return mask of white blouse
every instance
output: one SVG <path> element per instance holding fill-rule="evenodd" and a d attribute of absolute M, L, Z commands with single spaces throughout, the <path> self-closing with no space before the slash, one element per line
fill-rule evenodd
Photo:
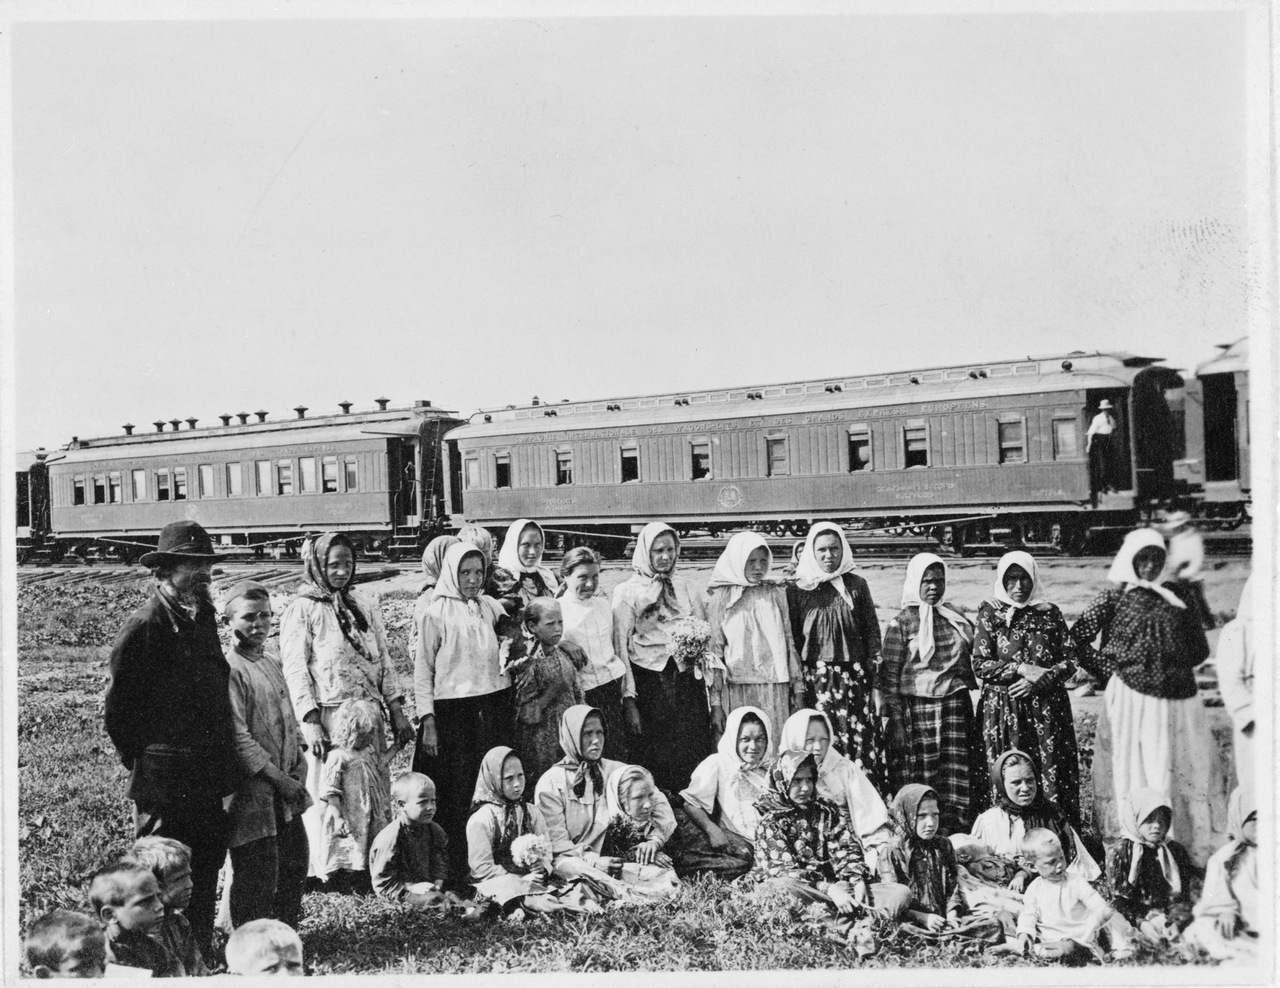
<path fill-rule="evenodd" d="M 768 770 L 762 766 L 741 775 L 738 770 L 742 764 L 717 753 L 704 759 L 692 773 L 690 785 L 679 794 L 685 800 L 696 805 L 711 816 L 718 801 L 720 808 L 719 825 L 754 843 L 759 814 L 754 805 L 754 800 L 768 788 Z"/>
<path fill-rule="evenodd" d="M 589 658 L 589 664 L 577 672 L 578 683 L 584 692 L 623 678 L 623 696 L 635 697 L 635 689 L 630 667 L 620 655 L 620 649 L 616 642 L 612 608 L 607 597 L 597 596 L 585 602 L 568 593 L 559 598 L 563 619 L 563 638 L 580 646 Z"/>

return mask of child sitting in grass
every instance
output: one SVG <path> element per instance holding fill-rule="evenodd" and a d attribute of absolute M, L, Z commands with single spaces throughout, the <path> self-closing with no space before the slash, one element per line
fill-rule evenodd
<path fill-rule="evenodd" d="M 177 977 L 183 974 L 181 963 L 160 941 L 152 937 L 164 920 L 165 912 L 159 885 L 151 870 L 125 858 L 109 864 L 98 870 L 90 879 L 88 897 L 94 913 L 105 926 L 108 945 L 115 964 L 148 971 L 154 977 Z"/>
<path fill-rule="evenodd" d="M 383 754 L 379 749 L 381 734 L 381 712 L 373 701 L 366 699 L 350 699 L 343 702 L 336 717 L 332 737 L 333 747 L 325 760 L 321 796 L 327 804 L 322 825 L 323 878 L 362 892 L 368 885 L 368 849 L 371 841 L 390 821 L 390 795 L 383 768 Z"/>
<path fill-rule="evenodd" d="M 1194 920 L 1185 932 L 1186 941 L 1218 960 L 1257 961 L 1260 948 L 1262 902 L 1258 879 L 1257 811 L 1253 798 L 1242 788 L 1236 788 L 1229 798 L 1227 828 L 1230 841 L 1213 854 L 1208 861 L 1203 892 L 1194 909 Z"/>
<path fill-rule="evenodd" d="M 274 919 L 262 918 L 247 923 L 235 929 L 228 940 L 225 951 L 229 975 L 266 976 L 277 975 L 304 976 L 302 943 L 296 931 L 284 923 Z"/>
<path fill-rule="evenodd" d="M 930 934 L 953 933 L 960 925 L 962 915 L 968 910 L 959 885 L 957 865 L 952 844 L 947 838 L 939 836 L 940 809 L 937 793 L 929 786 L 910 784 L 901 789 L 894 798 L 890 809 L 898 832 L 879 855 L 878 870 L 883 881 L 907 886 L 911 892 L 911 901 L 902 916 Z"/>
<path fill-rule="evenodd" d="M 175 839 L 159 836 L 147 836 L 138 839 L 129 850 L 129 859 L 150 870 L 158 883 L 165 916 L 151 936 L 163 944 L 178 962 L 184 976 L 204 976 L 210 974 L 195 940 L 184 912 L 189 903 L 193 886 L 190 863 L 191 853 L 188 847 Z"/>
<path fill-rule="evenodd" d="M 630 765 L 614 770 L 605 781 L 609 822 L 595 850 L 607 859 L 617 862 L 615 872 L 624 887 L 624 899 L 656 901 L 668 898 L 674 894 L 679 884 L 671 858 L 661 850 L 673 831 L 671 823 L 661 824 L 654 816 L 657 792 L 652 774 L 642 766 Z"/>
<path fill-rule="evenodd" d="M 1107 856 L 1107 874 L 1114 894 L 1113 905 L 1128 920 L 1154 940 L 1173 940 L 1192 920 L 1191 888 L 1192 866 L 1188 853 L 1178 841 L 1167 839 L 1172 820 L 1171 803 L 1155 790 L 1142 788 L 1133 791 L 1122 811 L 1122 836 Z"/>
<path fill-rule="evenodd" d="M 90 916 L 64 909 L 56 909 L 40 917 L 31 924 L 24 942 L 24 951 L 27 965 L 34 978 L 100 978 L 104 976 L 106 961 L 106 934 L 101 924 Z"/>

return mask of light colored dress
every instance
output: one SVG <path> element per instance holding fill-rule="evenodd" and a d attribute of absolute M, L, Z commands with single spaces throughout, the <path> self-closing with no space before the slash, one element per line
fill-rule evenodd
<path fill-rule="evenodd" d="M 391 803 L 389 787 L 385 780 L 387 773 L 375 748 L 371 746 L 357 750 L 335 748 L 330 751 L 324 765 L 321 799 L 325 801 L 335 796 L 340 797 L 342 814 L 348 831 L 347 835 L 340 835 L 328 819 L 322 824 L 321 851 L 317 873 L 322 879 L 339 870 L 364 871 L 368 866 L 368 853 L 371 841 L 391 820 Z"/>

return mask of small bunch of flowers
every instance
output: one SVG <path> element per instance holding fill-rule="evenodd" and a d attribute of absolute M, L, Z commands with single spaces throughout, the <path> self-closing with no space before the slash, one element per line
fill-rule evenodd
<path fill-rule="evenodd" d="M 512 861 L 517 866 L 529 872 L 539 871 L 550 872 L 552 860 L 551 846 L 545 836 L 531 833 L 519 836 L 513 842 L 511 848 Z"/>
<path fill-rule="evenodd" d="M 603 837 L 601 850 L 605 856 L 614 857 L 624 860 L 633 860 L 634 847 L 647 840 L 646 828 L 642 828 L 626 815 L 617 815 L 610 820 Z"/>
<path fill-rule="evenodd" d="M 684 617 L 667 627 L 670 642 L 669 652 L 679 665 L 693 669 L 696 678 L 703 679 L 710 664 L 708 652 L 711 635 L 710 626 L 706 621 L 693 617 Z"/>

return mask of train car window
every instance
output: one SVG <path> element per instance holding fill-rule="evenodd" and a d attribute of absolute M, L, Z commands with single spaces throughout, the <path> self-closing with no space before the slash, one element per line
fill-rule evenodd
<path fill-rule="evenodd" d="M 620 451 L 620 478 L 623 483 L 635 481 L 639 481 L 640 477 L 639 466 L 639 448 L 625 448 Z"/>
<path fill-rule="evenodd" d="M 355 457 L 348 457 L 345 462 L 345 490 L 349 492 L 359 491 L 357 460 Z"/>
<path fill-rule="evenodd" d="M 1025 426 L 1022 420 L 1015 421 L 1001 421 L 997 423 L 1000 463 L 1023 463 L 1027 462 L 1025 439 Z"/>
<path fill-rule="evenodd" d="M 122 489 L 122 474 L 118 472 L 113 472 L 108 475 L 108 499 L 109 503 L 117 504 L 123 502 Z"/>
<path fill-rule="evenodd" d="M 101 504 L 106 502 L 106 485 L 104 476 L 94 476 L 92 481 L 93 485 L 93 504 Z"/>
<path fill-rule="evenodd" d="M 199 497 L 204 498 L 212 497 L 215 493 L 214 486 L 214 473 L 212 464 L 199 464 L 197 468 L 198 474 L 198 493 Z"/>
<path fill-rule="evenodd" d="M 314 493 L 316 489 L 316 462 L 314 457 L 301 457 L 299 461 L 298 481 L 299 481 L 299 493 Z"/>
<path fill-rule="evenodd" d="M 465 477 L 467 489 L 474 489 L 480 487 L 480 466 L 479 459 L 473 457 L 465 459 Z"/>
<path fill-rule="evenodd" d="M 293 494 L 293 476 L 292 461 L 287 459 L 277 461 L 277 494 L 283 496 Z"/>
<path fill-rule="evenodd" d="M 511 459 L 510 454 L 495 454 L 494 460 L 495 480 L 495 488 L 509 488 L 512 486 L 511 479 Z"/>
<path fill-rule="evenodd" d="M 1054 459 L 1075 459 L 1080 457 L 1076 418 L 1059 418 L 1053 420 Z"/>
<path fill-rule="evenodd" d="M 169 469 L 160 469 L 156 471 L 156 497 L 157 501 L 169 501 L 171 498 L 170 481 Z"/>
<path fill-rule="evenodd" d="M 175 467 L 172 474 L 173 480 L 173 500 L 183 500 L 188 498 L 187 488 L 186 467 Z"/>
<path fill-rule="evenodd" d="M 573 458 L 571 452 L 558 451 L 556 454 L 556 486 L 569 485 L 573 483 Z"/>
<path fill-rule="evenodd" d="M 865 425 L 860 427 L 850 426 L 848 438 L 849 471 L 854 472 L 872 469 L 872 447 L 870 431 Z"/>
<path fill-rule="evenodd" d="M 229 497 L 239 497 L 243 495 L 242 474 L 242 465 L 239 461 L 226 464 L 225 468 L 227 493 Z"/>
<path fill-rule="evenodd" d="M 336 456 L 323 456 L 321 466 L 321 493 L 338 493 L 338 462 Z"/>
<path fill-rule="evenodd" d="M 769 477 L 790 475 L 788 441 L 784 438 L 766 438 L 767 456 L 767 472 Z"/>
<path fill-rule="evenodd" d="M 710 443 L 703 442 L 691 444 L 691 479 L 696 480 L 707 479 L 711 477 L 711 466 Z"/>
<path fill-rule="evenodd" d="M 85 478 L 82 476 L 73 477 L 73 505 L 84 505 L 86 502 L 85 495 L 86 491 Z"/>
<path fill-rule="evenodd" d="M 928 434 L 926 426 L 906 426 L 903 433 L 904 468 L 925 467 L 929 466 L 928 449 Z"/>
<path fill-rule="evenodd" d="M 269 496 L 272 492 L 271 463 L 267 460 L 255 461 L 255 479 L 256 485 L 255 489 L 258 496 Z"/>
<path fill-rule="evenodd" d="M 146 500 L 146 472 L 142 469 L 133 469 L 131 472 L 131 499 L 136 502 Z"/>

